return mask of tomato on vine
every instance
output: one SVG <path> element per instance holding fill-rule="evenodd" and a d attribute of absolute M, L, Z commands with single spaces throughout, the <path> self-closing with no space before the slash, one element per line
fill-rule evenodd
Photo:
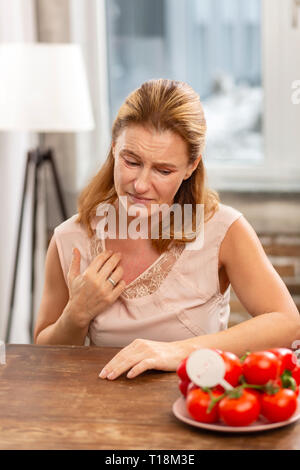
<path fill-rule="evenodd" d="M 242 387 L 237 387 L 237 389 L 230 391 L 228 395 L 221 399 L 219 406 L 219 413 L 220 417 L 226 425 L 233 426 L 247 426 L 256 421 L 259 416 L 260 412 L 260 401 L 254 393 L 248 391 Z"/>
<path fill-rule="evenodd" d="M 186 357 L 180 362 L 177 368 L 176 372 L 178 376 L 181 380 L 190 380 L 187 374 L 186 368 L 186 364 L 188 357 Z"/>
<path fill-rule="evenodd" d="M 281 362 L 275 354 L 271 352 L 267 351 L 257 351 L 249 354 L 244 361 L 242 367 L 243 375 L 247 383 L 252 384 L 256 384 L 261 385 L 266 384 L 269 380 L 273 380 L 277 378 L 279 374 Z"/>
<path fill-rule="evenodd" d="M 214 423 L 218 421 L 219 417 L 219 410 L 218 403 L 211 407 L 212 401 L 214 399 L 216 399 L 220 396 L 222 396 L 221 392 L 215 391 L 206 391 L 198 387 L 189 391 L 187 395 L 186 402 L 186 406 L 189 413 L 191 417 L 198 421 L 206 423 Z"/>
<path fill-rule="evenodd" d="M 191 383 L 190 380 L 182 380 L 180 379 L 178 383 L 178 386 L 181 393 L 185 398 L 187 394 L 188 387 Z"/>
<path fill-rule="evenodd" d="M 228 383 L 234 387 L 239 384 L 239 380 L 242 374 L 242 365 L 239 358 L 232 352 L 216 350 L 222 358 L 225 364 L 225 373 L 224 378 Z M 220 392 L 224 392 L 224 388 L 220 385 L 218 385 L 217 388 Z"/>
<path fill-rule="evenodd" d="M 267 393 L 264 393 L 261 400 L 261 414 L 271 422 L 278 422 L 287 420 L 293 415 L 296 410 L 297 406 L 297 398 L 296 393 L 292 390 L 285 388 L 281 388 L 276 392 L 271 394 Z"/>
<path fill-rule="evenodd" d="M 274 348 L 269 350 L 267 351 L 269 351 L 276 355 L 277 358 L 281 361 L 279 373 L 281 375 L 285 370 L 289 370 L 291 371 L 296 367 L 297 363 L 297 357 L 295 353 L 291 350 L 287 348 Z"/>

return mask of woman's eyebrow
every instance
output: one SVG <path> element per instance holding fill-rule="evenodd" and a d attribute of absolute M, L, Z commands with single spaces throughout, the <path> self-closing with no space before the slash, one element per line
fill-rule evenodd
<path fill-rule="evenodd" d="M 122 155 L 127 154 L 136 158 L 140 160 L 142 160 L 141 157 L 134 152 L 128 149 L 123 149 L 120 151 L 120 155 Z M 162 165 L 167 166 L 172 168 L 177 169 L 177 166 L 173 164 L 167 162 L 163 162 L 159 161 L 160 162 L 155 162 L 156 165 Z"/>

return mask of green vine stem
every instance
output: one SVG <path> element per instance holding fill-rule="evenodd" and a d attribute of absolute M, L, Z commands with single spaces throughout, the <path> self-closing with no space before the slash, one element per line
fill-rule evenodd
<path fill-rule="evenodd" d="M 238 359 L 240 359 L 240 362 L 244 362 L 244 361 L 248 356 L 248 355 L 252 353 L 250 351 L 246 351 L 244 355 Z"/>

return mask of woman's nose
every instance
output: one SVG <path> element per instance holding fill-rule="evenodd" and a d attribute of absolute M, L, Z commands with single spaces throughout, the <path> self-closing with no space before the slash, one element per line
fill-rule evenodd
<path fill-rule="evenodd" d="M 134 187 L 136 192 L 141 193 L 145 192 L 148 190 L 150 183 L 150 176 L 149 172 L 145 169 L 138 174 L 138 175 L 135 180 Z"/>

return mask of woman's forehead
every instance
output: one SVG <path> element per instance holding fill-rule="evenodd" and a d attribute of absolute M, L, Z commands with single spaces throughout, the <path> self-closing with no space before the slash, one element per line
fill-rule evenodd
<path fill-rule="evenodd" d="M 117 139 L 116 144 L 119 151 L 123 149 L 130 150 L 140 156 L 141 158 L 153 154 L 167 157 L 169 156 L 174 158 L 176 157 L 181 158 L 187 156 L 187 146 L 185 141 L 177 134 L 169 130 L 159 132 L 152 129 L 139 126 L 129 126 L 124 129 Z"/>

